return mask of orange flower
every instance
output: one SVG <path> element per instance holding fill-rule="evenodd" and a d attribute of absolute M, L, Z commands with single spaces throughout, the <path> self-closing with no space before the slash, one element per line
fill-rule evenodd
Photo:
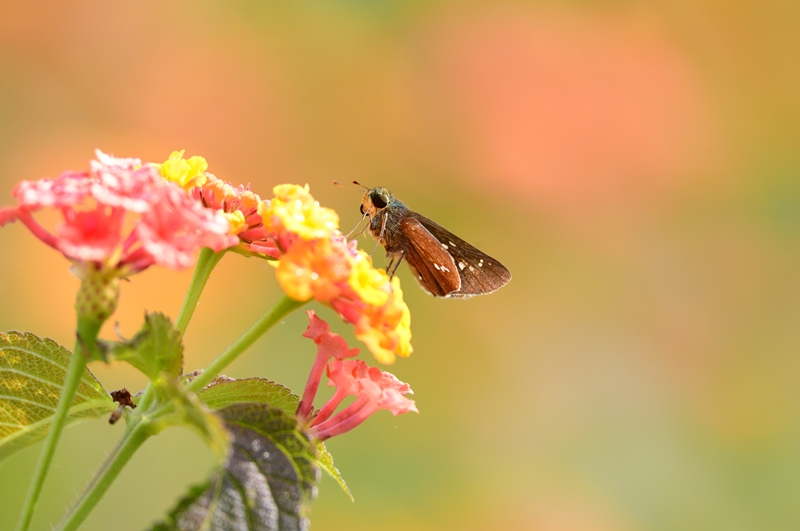
<path fill-rule="evenodd" d="M 329 302 L 340 295 L 350 275 L 351 266 L 346 247 L 336 244 L 330 239 L 310 240 L 312 241 L 298 240 L 279 259 L 276 274 L 279 283 L 288 296 L 296 300 L 303 301 L 313 298 L 322 302 Z"/>

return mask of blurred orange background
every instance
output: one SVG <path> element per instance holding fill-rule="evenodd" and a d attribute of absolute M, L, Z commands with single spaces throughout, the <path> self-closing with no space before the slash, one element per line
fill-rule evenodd
<path fill-rule="evenodd" d="M 798 529 L 800 480 L 800 246 L 800 3 L 792 1 L 479 1 L 274 3 L 237 1 L 131 2 L 6 0 L 0 4 L 0 204 L 11 204 L 14 183 L 87 167 L 96 147 L 119 156 L 162 162 L 176 148 L 206 157 L 213 174 L 269 197 L 275 183 L 309 183 L 316 198 L 339 212 L 345 232 L 357 222 L 360 192 L 333 187 L 331 179 L 387 186 L 406 203 L 504 262 L 515 278 L 497 294 L 463 301 L 433 299 L 418 289 L 405 265 L 399 270 L 412 316 L 415 353 L 389 369 L 413 387 L 421 414 L 393 417 L 384 411 L 351 433 L 330 441 L 329 448 L 357 500 L 354 504 L 325 476 L 310 515 L 313 530 L 615 530 Z M 76 282 L 65 260 L 15 224 L 0 229 L 0 330 L 27 330 L 72 346 Z M 200 481 L 214 463 L 211 453 L 189 430 L 174 429 L 148 441 L 82 529 L 144 529 L 173 505 L 189 484 Z M 262 261 L 228 255 L 211 278 L 186 337 L 186 371 L 203 367 L 280 297 L 271 267 Z M 100 418 L 66 430 L 33 527 L 51 529 L 123 431 Z M 301 391 L 316 350 L 301 334 L 308 320 L 298 311 L 225 372 L 233 377 L 263 376 Z M 146 309 L 176 315 L 192 273 L 152 269 L 124 284 L 116 320 L 125 336 L 136 332 Z M 10 529 L 15 521 L 41 445 L 35 445 L 0 463 L 0 529 Z M 108 389 L 142 389 L 145 378 L 125 365 L 90 366 Z M 327 308 L 317 308 L 343 335 L 353 336 Z"/>

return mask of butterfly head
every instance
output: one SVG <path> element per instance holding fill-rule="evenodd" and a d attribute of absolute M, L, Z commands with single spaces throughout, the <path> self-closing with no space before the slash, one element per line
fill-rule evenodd
<path fill-rule="evenodd" d="M 375 187 L 367 190 L 362 197 L 362 203 L 360 207 L 362 215 L 367 215 L 372 218 L 379 214 L 383 210 L 393 202 L 395 201 L 393 194 L 386 187 Z"/>

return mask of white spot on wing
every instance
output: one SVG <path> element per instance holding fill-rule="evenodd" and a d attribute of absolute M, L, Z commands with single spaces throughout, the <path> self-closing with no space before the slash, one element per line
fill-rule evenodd
<path fill-rule="evenodd" d="M 463 262 L 459 262 L 458 267 L 459 265 L 460 270 L 464 270 L 466 266 L 465 265 Z"/>
<path fill-rule="evenodd" d="M 449 247 L 445 244 L 442 244 L 442 246 L 446 251 L 448 248 Z"/>
<path fill-rule="evenodd" d="M 469 266 L 469 269 L 472 273 L 474 270 L 473 266 Z"/>
<path fill-rule="evenodd" d="M 450 244 L 450 246 L 455 247 L 456 247 L 456 244 L 451 241 L 449 242 Z"/>
<path fill-rule="evenodd" d="M 443 271 L 450 272 L 450 270 L 445 266 L 441 266 L 441 270 Z"/>
<path fill-rule="evenodd" d="M 438 264 L 434 263 L 434 267 L 438 270 L 441 270 L 440 266 Z"/>

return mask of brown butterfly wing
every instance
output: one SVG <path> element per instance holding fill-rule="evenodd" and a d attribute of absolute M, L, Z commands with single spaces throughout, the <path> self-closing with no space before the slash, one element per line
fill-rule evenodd
<path fill-rule="evenodd" d="M 455 267 L 455 272 L 460 278 L 460 287 L 447 293 L 443 296 L 461 298 L 477 295 L 492 293 L 510 281 L 512 274 L 498 261 L 429 219 L 416 213 L 412 213 L 414 218 L 407 217 L 402 223 L 409 223 L 408 219 L 413 219 L 438 243 L 438 249 L 449 255 L 451 261 Z M 445 259 L 438 258 L 440 266 Z M 425 247 L 437 247 L 431 244 Z"/>
<path fill-rule="evenodd" d="M 436 237 L 424 227 L 420 220 L 412 217 L 405 217 L 400 223 L 400 228 L 406 238 L 408 244 L 405 249 L 405 258 L 411 267 L 417 279 L 425 290 L 435 296 L 444 297 L 460 289 L 461 285 L 461 279 L 452 256 L 443 246 Z"/>

